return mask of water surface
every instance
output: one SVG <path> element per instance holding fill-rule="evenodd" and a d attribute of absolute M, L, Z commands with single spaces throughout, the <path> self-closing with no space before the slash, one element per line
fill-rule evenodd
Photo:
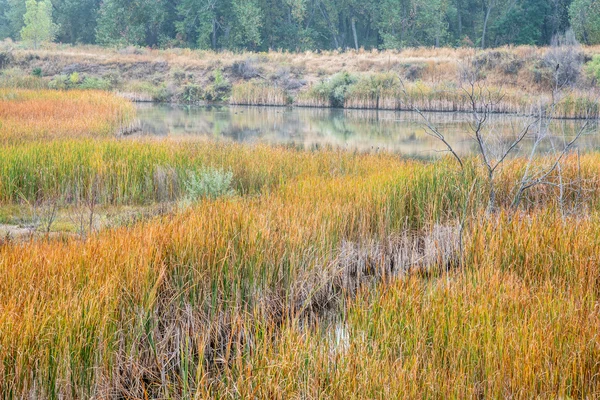
<path fill-rule="evenodd" d="M 159 104 L 139 104 L 138 117 L 143 134 L 168 137 L 191 136 L 244 143 L 260 143 L 295 146 L 309 149 L 313 148 L 330 147 L 362 151 L 391 151 L 410 156 L 427 158 L 442 154 L 445 147 L 440 141 L 427 134 L 425 121 L 417 113 L 395 111 L 286 107 L 222 106 L 187 107 Z M 478 151 L 473 138 L 472 115 L 464 113 L 426 113 L 427 118 L 459 153 L 463 155 Z M 529 154 L 536 136 L 542 132 L 545 138 L 539 145 L 536 152 L 540 154 L 560 150 L 582 127 L 585 121 L 567 120 L 554 120 L 549 125 L 535 124 L 530 127 L 528 137 L 518 149 L 521 154 Z M 483 133 L 490 151 L 500 154 L 532 120 L 525 117 L 506 115 L 491 115 Z M 600 141 L 598 121 L 588 121 L 584 134 L 577 142 L 577 149 L 590 150 L 598 148 Z"/>

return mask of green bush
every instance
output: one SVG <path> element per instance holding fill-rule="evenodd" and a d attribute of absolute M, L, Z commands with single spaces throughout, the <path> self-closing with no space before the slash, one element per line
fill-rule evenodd
<path fill-rule="evenodd" d="M 190 202 L 197 201 L 203 198 L 216 199 L 214 198 L 232 196 L 236 193 L 232 187 L 233 175 L 232 171 L 226 171 L 218 169 L 208 169 L 197 172 L 193 171 L 188 171 L 188 178 L 185 182 L 186 200 Z"/>
<path fill-rule="evenodd" d="M 220 69 L 216 69 L 213 74 L 211 78 L 212 84 L 208 86 L 204 95 L 204 99 L 210 101 L 225 101 L 229 95 L 232 87 L 230 82 L 224 77 Z"/>
<path fill-rule="evenodd" d="M 187 84 L 183 86 L 183 90 L 181 95 L 181 99 L 183 102 L 192 104 L 200 102 L 203 98 L 203 94 L 200 86 L 195 84 Z"/>
<path fill-rule="evenodd" d="M 322 98 L 328 98 L 331 107 L 337 107 L 339 108 L 344 107 L 344 103 L 346 95 L 352 87 L 357 81 L 356 77 L 346 72 L 341 72 L 328 79 L 321 82 L 311 88 L 312 93 L 315 97 Z"/>
<path fill-rule="evenodd" d="M 596 83 L 600 82 L 600 55 L 594 55 L 591 61 L 588 62 L 585 66 L 585 71 L 588 76 L 595 80 Z"/>
<path fill-rule="evenodd" d="M 70 81 L 68 76 L 64 75 L 59 75 L 61 76 L 56 77 L 53 79 L 48 83 L 48 87 L 51 89 L 58 90 L 66 90 L 70 88 Z"/>
<path fill-rule="evenodd" d="M 34 68 L 32 71 L 32 75 L 36 77 L 42 77 L 42 72 L 41 68 Z"/>
<path fill-rule="evenodd" d="M 79 86 L 80 89 L 104 90 L 111 90 L 111 83 L 107 80 L 101 78 L 93 77 L 85 77 Z"/>

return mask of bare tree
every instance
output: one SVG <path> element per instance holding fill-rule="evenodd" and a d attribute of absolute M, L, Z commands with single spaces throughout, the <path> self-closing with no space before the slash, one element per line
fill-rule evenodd
<path fill-rule="evenodd" d="M 495 133 L 493 127 L 490 126 L 489 121 L 491 115 L 504 98 L 504 92 L 500 89 L 492 89 L 481 83 L 478 63 L 472 63 L 461 71 L 461 78 L 463 82 L 461 89 L 469 106 L 469 135 L 476 145 L 477 151 L 476 153 L 486 171 L 487 183 L 489 189 L 488 206 L 489 213 L 495 209 L 496 195 L 495 180 L 496 174 L 506 160 L 519 146 L 539 119 L 539 116 L 527 117 L 523 125 L 517 129 L 513 129 L 513 134 L 509 143 L 505 146 L 501 136 Z M 460 166 L 464 169 L 464 161 L 453 146 L 442 133 L 419 108 L 413 105 L 411 109 L 420 115 L 424 122 L 427 134 L 442 142 L 449 153 L 456 159 Z M 408 94 L 403 83 L 400 84 L 406 98 Z"/>
<path fill-rule="evenodd" d="M 561 164 L 580 138 L 587 130 L 589 123 L 589 111 L 574 136 L 564 142 L 562 148 L 556 148 L 554 141 L 550 141 L 554 151 L 549 163 L 541 165 L 538 161 L 540 144 L 551 138 L 551 122 L 556 118 L 557 106 L 567 88 L 563 74 L 556 73 L 551 102 L 549 105 L 541 104 L 537 107 L 537 111 L 527 116 L 523 116 L 518 126 L 512 125 L 512 134 L 507 142 L 506 135 L 496 132 L 489 119 L 504 99 L 504 90 L 500 89 L 492 89 L 482 82 L 480 64 L 469 58 L 461 70 L 461 90 L 469 109 L 469 135 L 475 144 L 476 156 L 485 172 L 488 189 L 488 198 L 487 213 L 493 212 L 496 207 L 496 175 L 510 157 L 516 154 L 526 139 L 532 139 L 533 143 L 527 159 L 527 164 L 522 177 L 515 185 L 515 196 L 511 204 L 514 209 L 518 207 L 526 191 L 538 185 L 557 185 L 560 193 L 560 202 L 564 202 L 564 188 L 567 183 L 563 178 Z M 413 104 L 408 107 L 422 117 L 424 122 L 426 133 L 441 142 L 445 148 L 459 164 L 462 170 L 465 164 L 463 159 L 444 134 L 420 109 Z M 408 99 L 408 94 L 404 84 L 400 78 L 403 95 Z M 558 171 L 558 182 L 550 181 L 549 178 Z"/>

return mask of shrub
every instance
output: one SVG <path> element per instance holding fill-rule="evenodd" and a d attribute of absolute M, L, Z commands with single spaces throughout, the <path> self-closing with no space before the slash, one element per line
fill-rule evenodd
<path fill-rule="evenodd" d="M 10 51 L 0 51 L 0 69 L 3 69 L 9 66 L 13 61 L 13 57 Z"/>
<path fill-rule="evenodd" d="M 551 80 L 549 83 L 554 87 L 572 86 L 576 83 L 580 75 L 584 59 L 584 55 L 579 44 L 576 39 L 572 31 L 568 31 L 563 35 L 557 36 L 552 39 L 552 46 L 545 56 L 543 61 L 543 65 L 551 75 Z"/>
<path fill-rule="evenodd" d="M 101 78 L 93 77 L 85 77 L 79 86 L 80 89 L 106 90 L 111 90 L 111 83 L 107 80 Z"/>
<path fill-rule="evenodd" d="M 80 76 L 78 72 L 74 72 L 70 74 L 69 78 L 69 82 L 72 87 L 73 87 L 77 86 L 80 82 L 81 81 Z"/>
<path fill-rule="evenodd" d="M 34 68 L 32 71 L 32 76 L 38 77 L 42 77 L 42 72 L 41 68 L 37 67 L 39 68 Z"/>
<path fill-rule="evenodd" d="M 417 64 L 412 64 L 406 65 L 404 73 L 405 78 L 410 81 L 415 81 L 421 79 L 423 71 L 424 71 L 426 66 L 422 63 L 415 63 Z"/>
<path fill-rule="evenodd" d="M 591 61 L 586 64 L 585 67 L 585 71 L 588 76 L 593 79 L 596 83 L 600 82 L 600 55 L 594 55 Z"/>
<path fill-rule="evenodd" d="M 198 103 L 202 100 L 203 94 L 200 86 L 195 84 L 190 83 L 183 86 L 183 90 L 181 94 L 181 100 L 186 103 Z"/>
<path fill-rule="evenodd" d="M 51 89 L 58 90 L 65 90 L 69 88 L 70 86 L 70 82 L 68 77 L 64 75 L 59 75 L 61 76 L 56 77 L 53 79 L 48 83 L 48 87 Z"/>
<path fill-rule="evenodd" d="M 208 86 L 204 95 L 205 100 L 212 101 L 224 101 L 228 96 L 231 90 L 231 85 L 229 81 L 224 77 L 220 69 L 216 69 L 211 77 L 212 84 Z"/>
<path fill-rule="evenodd" d="M 320 82 L 312 87 L 309 91 L 309 96 L 318 99 L 325 99 L 329 102 L 329 106 L 339 108 L 344 107 L 345 99 L 347 93 L 352 85 L 356 83 L 357 81 L 356 77 L 346 72 L 340 72 L 329 79 Z"/>
<path fill-rule="evenodd" d="M 233 76 L 247 80 L 261 76 L 257 67 L 255 66 L 256 62 L 256 58 L 248 58 L 243 61 L 237 61 L 232 64 L 231 71 Z"/>
<path fill-rule="evenodd" d="M 233 175 L 232 171 L 226 171 L 218 169 L 208 169 L 197 172 L 189 171 L 185 182 L 186 200 L 191 202 L 206 198 L 214 199 L 220 197 L 225 197 L 232 196 L 236 193 L 232 187 Z"/>

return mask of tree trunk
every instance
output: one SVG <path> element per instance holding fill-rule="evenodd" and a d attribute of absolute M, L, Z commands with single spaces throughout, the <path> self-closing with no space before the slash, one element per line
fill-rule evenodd
<path fill-rule="evenodd" d="M 212 27 L 212 36 L 211 40 L 212 42 L 212 46 L 213 50 L 216 50 L 216 34 L 217 29 L 216 18 L 213 18 Z"/>
<path fill-rule="evenodd" d="M 486 7 L 486 11 L 484 20 L 482 36 L 481 43 L 481 48 L 484 49 L 485 47 L 485 39 L 487 28 L 488 21 L 491 13 L 491 9 L 492 9 L 491 5 L 489 5 Z"/>
<path fill-rule="evenodd" d="M 462 36 L 462 28 L 463 30 L 462 23 L 461 5 L 460 1 L 457 5 L 457 9 L 458 25 L 458 35 L 460 39 Z"/>
<path fill-rule="evenodd" d="M 352 31 L 354 40 L 355 49 L 358 50 L 359 48 L 357 36 L 356 27 L 356 18 L 352 17 L 351 22 Z"/>

